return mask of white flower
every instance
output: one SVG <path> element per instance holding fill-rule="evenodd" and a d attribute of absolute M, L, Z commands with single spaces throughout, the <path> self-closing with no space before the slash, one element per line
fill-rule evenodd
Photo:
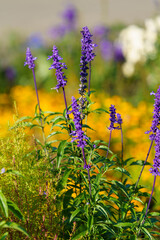
<path fill-rule="evenodd" d="M 119 40 L 122 46 L 122 49 L 127 62 L 128 61 L 131 62 L 135 64 L 140 61 L 144 61 L 145 60 L 144 49 L 144 41 L 145 33 L 144 29 L 141 28 L 136 26 L 137 25 L 130 25 L 130 26 L 123 30 L 121 32 L 119 36 Z"/>
<path fill-rule="evenodd" d="M 135 68 L 133 63 L 129 62 L 125 62 L 122 66 L 122 70 L 123 74 L 127 77 L 131 77 L 133 75 Z"/>

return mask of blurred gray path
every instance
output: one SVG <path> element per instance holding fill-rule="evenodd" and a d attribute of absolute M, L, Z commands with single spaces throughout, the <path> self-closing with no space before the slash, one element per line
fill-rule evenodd
<path fill-rule="evenodd" d="M 70 3 L 74 4 L 78 11 L 79 15 L 79 23 L 80 27 L 86 25 L 90 27 L 101 23 L 110 24 L 118 22 L 132 23 L 143 22 L 144 19 L 154 16 L 158 12 L 158 8 L 155 3 L 160 3 L 160 0 L 0 0 L 0 37 L 6 36 L 4 35 L 11 30 L 16 30 L 26 35 L 30 34 L 34 32 L 39 32 L 45 34 L 48 29 L 52 26 L 57 24 L 61 22 L 61 18 L 60 15 L 68 4 Z"/>

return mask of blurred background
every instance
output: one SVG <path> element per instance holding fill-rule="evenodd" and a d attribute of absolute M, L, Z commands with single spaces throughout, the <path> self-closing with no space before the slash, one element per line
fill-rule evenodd
<path fill-rule="evenodd" d="M 42 110 L 49 111 L 56 111 L 63 110 L 64 106 L 61 92 L 59 93 L 50 89 L 56 87 L 56 79 L 54 70 L 48 70 L 52 62 L 47 60 L 48 56 L 52 54 L 53 45 L 57 46 L 62 57 L 68 68 L 65 72 L 68 82 L 66 88 L 68 102 L 71 103 L 71 97 L 73 93 L 78 97 L 78 90 L 80 74 L 81 40 L 81 32 L 83 26 L 88 26 L 90 31 L 93 35 L 93 42 L 98 45 L 95 49 L 96 56 L 92 65 L 92 72 L 91 89 L 96 90 L 96 94 L 92 98 L 98 108 L 102 106 L 108 109 L 111 104 L 115 105 L 118 112 L 122 115 L 125 138 L 125 157 L 133 157 L 139 160 L 145 159 L 146 154 L 150 144 L 148 135 L 144 132 L 149 130 L 152 120 L 154 96 L 150 96 L 150 92 L 157 90 L 160 80 L 160 0 L 77 0 L 48 0 L 44 1 L 40 0 L 30 0 L 26 1 L 18 0 L 11 1 L 7 0 L 0 0 L 1 5 L 0 12 L 0 117 L 0 136 L 4 137 L 9 133 L 7 132 L 8 124 L 13 124 L 13 116 L 15 112 L 15 102 L 20 116 L 28 115 L 33 116 L 36 103 L 36 96 L 34 90 L 34 83 L 31 70 L 24 66 L 26 48 L 30 47 L 33 56 L 37 57 L 35 69 Z M 99 116 L 88 119 L 89 123 L 96 131 L 96 133 L 89 133 L 95 139 L 104 139 L 106 142 L 109 137 L 109 132 L 106 127 L 109 126 L 109 115 L 101 116 L 101 121 L 99 121 Z M 118 132 L 113 135 L 113 141 L 111 145 L 112 150 L 120 151 L 120 137 Z M 150 176 L 146 167 L 146 173 L 143 177 L 143 181 L 148 183 Z M 154 149 L 151 158 L 151 162 L 154 155 Z"/>

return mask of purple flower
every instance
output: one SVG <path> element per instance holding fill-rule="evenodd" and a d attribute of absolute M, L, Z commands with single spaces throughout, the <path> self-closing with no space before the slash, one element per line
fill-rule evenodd
<path fill-rule="evenodd" d="M 116 115 L 117 115 L 117 121 L 116 122 L 120 125 L 121 125 L 123 121 L 122 120 L 121 116 L 118 112 Z"/>
<path fill-rule="evenodd" d="M 82 55 L 80 61 L 80 67 L 81 71 L 80 73 L 81 79 L 80 77 L 81 85 L 80 83 L 79 93 L 81 96 L 80 101 L 80 105 L 81 109 L 83 109 L 85 108 L 85 104 L 86 100 L 84 96 L 84 95 L 86 91 L 87 85 L 86 87 L 88 72 L 87 74 L 88 67 L 88 63 L 92 61 L 94 59 L 95 55 L 93 52 L 94 47 L 98 46 L 97 45 L 92 43 L 93 41 L 91 38 L 92 36 L 87 26 L 82 28 L 83 30 L 81 31 L 82 35 L 81 44 L 81 51 Z"/>
<path fill-rule="evenodd" d="M 96 26 L 94 27 L 93 32 L 94 36 L 100 38 L 101 39 L 105 36 L 106 37 L 107 36 L 109 32 L 109 28 L 106 28 L 108 27 L 101 25 Z"/>
<path fill-rule="evenodd" d="M 69 5 L 65 10 L 62 15 L 63 18 L 67 29 L 68 31 L 72 31 L 75 30 L 76 26 L 77 14 L 76 8 L 72 5 Z"/>
<path fill-rule="evenodd" d="M 155 139 L 155 135 L 157 131 L 158 127 L 160 124 L 160 85 L 156 93 L 155 94 L 155 100 L 153 114 L 153 119 L 152 124 L 150 130 L 145 133 L 148 133 L 146 134 L 151 133 L 149 138 L 151 139 L 149 140 L 153 140 Z"/>
<path fill-rule="evenodd" d="M 115 122 L 116 124 L 116 109 L 114 105 L 111 105 L 110 109 L 109 107 L 110 115 L 110 127 L 109 125 L 108 129 L 111 130 L 115 129 L 114 124 Z"/>
<path fill-rule="evenodd" d="M 80 116 L 81 114 L 79 110 L 79 106 L 76 99 L 73 96 L 72 98 L 72 110 L 68 113 L 73 113 L 74 119 L 73 119 L 75 127 L 75 131 L 72 131 L 71 134 L 73 137 L 72 136 L 72 141 L 78 140 L 77 141 L 77 146 L 83 148 L 87 145 L 86 141 L 84 140 L 88 138 L 84 135 L 84 131 L 82 131 L 81 118 Z"/>
<path fill-rule="evenodd" d="M 124 62 L 125 60 L 124 53 L 123 55 L 122 46 L 118 43 L 116 43 L 113 45 L 114 49 L 114 60 L 117 62 Z"/>
<path fill-rule="evenodd" d="M 109 130 L 118 129 L 118 130 L 121 129 L 121 125 L 123 121 L 122 120 L 121 115 L 118 113 L 116 113 L 116 109 L 114 105 L 111 105 L 110 109 L 109 107 L 110 115 L 110 126 L 108 128 Z M 115 126 L 114 124 L 116 123 L 120 125 L 116 127 Z"/>
<path fill-rule="evenodd" d="M 4 71 L 5 76 L 7 79 L 8 80 L 11 82 L 13 82 L 15 80 L 16 76 L 16 70 L 12 67 L 9 66 L 5 68 Z"/>
<path fill-rule="evenodd" d="M 86 26 L 82 28 L 83 30 L 81 31 L 82 35 L 81 43 L 82 47 L 81 49 L 82 51 L 82 56 L 85 57 L 86 61 L 89 62 L 93 60 L 95 56 L 95 53 L 93 53 L 94 48 L 98 46 L 95 44 L 93 44 L 93 40 L 91 39 L 92 35 L 89 30 L 87 26 Z"/>
<path fill-rule="evenodd" d="M 67 30 L 65 25 L 63 24 L 59 25 L 53 27 L 49 30 L 49 34 L 52 38 L 57 39 L 64 37 L 64 35 L 65 35 Z"/>
<path fill-rule="evenodd" d="M 101 54 L 104 60 L 108 61 L 113 59 L 114 52 L 113 43 L 111 41 L 107 40 L 102 40 L 100 43 L 100 48 Z"/>
<path fill-rule="evenodd" d="M 153 173 L 151 174 L 156 176 L 159 175 L 160 177 L 160 171 L 159 173 L 160 165 L 160 131 L 158 128 L 155 135 L 155 145 L 156 143 L 155 148 L 155 157 L 153 161 L 153 163 L 154 163 L 152 168 L 150 169 L 150 173 Z"/>
<path fill-rule="evenodd" d="M 91 169 L 91 165 L 87 164 L 84 164 L 84 169 L 88 169 L 87 170 Z"/>
<path fill-rule="evenodd" d="M 56 85 L 55 89 L 60 89 L 58 88 L 62 87 L 66 86 L 67 81 L 64 79 L 67 79 L 65 75 L 64 74 L 63 69 L 67 69 L 67 67 L 65 63 L 61 63 L 60 60 L 64 59 L 63 58 L 59 56 L 58 50 L 55 45 L 54 47 L 53 45 L 53 50 L 51 51 L 54 53 L 50 56 L 49 56 L 47 60 L 52 59 L 53 59 L 53 63 L 49 69 L 49 70 L 52 69 L 56 69 L 56 73 L 55 76 L 56 74 L 58 84 Z"/>
<path fill-rule="evenodd" d="M 26 51 L 26 60 L 24 64 L 25 67 L 27 64 L 29 69 L 34 69 L 35 67 L 34 61 L 38 58 L 37 57 L 33 57 L 31 53 L 29 46 Z"/>
<path fill-rule="evenodd" d="M 0 174 L 6 173 L 5 172 L 5 168 L 2 168 Z"/>
<path fill-rule="evenodd" d="M 31 47 L 32 48 L 39 48 L 44 46 L 44 42 L 42 37 L 40 33 L 35 33 L 33 34 L 29 37 L 27 41 L 27 45 Z"/>

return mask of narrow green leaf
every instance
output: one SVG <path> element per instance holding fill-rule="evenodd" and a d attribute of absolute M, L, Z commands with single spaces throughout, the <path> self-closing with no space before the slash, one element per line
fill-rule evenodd
<path fill-rule="evenodd" d="M 19 219 L 24 220 L 24 217 L 20 210 L 16 204 L 9 200 L 7 200 L 8 208 L 13 214 L 19 218 Z"/>
<path fill-rule="evenodd" d="M 87 124 L 83 124 L 82 127 L 83 128 L 87 128 L 92 130 L 95 131 L 95 130 L 88 125 Z"/>
<path fill-rule="evenodd" d="M 14 222 L 7 222 L 3 227 L 3 228 L 7 228 L 14 229 L 21 232 L 27 236 L 29 237 L 29 236 L 25 229 L 18 224 Z"/>
<path fill-rule="evenodd" d="M 141 229 L 143 233 L 144 232 L 149 238 L 150 239 L 152 240 L 153 239 L 151 235 L 146 228 L 142 227 Z"/>
<path fill-rule="evenodd" d="M 137 161 L 131 163 L 129 166 L 136 165 L 143 166 L 145 161 L 141 160 L 137 160 Z M 148 162 L 146 162 L 145 165 L 152 165 Z"/>
<path fill-rule="evenodd" d="M 116 236 L 116 235 L 115 231 L 106 224 L 104 223 L 99 223 L 99 221 L 96 225 L 99 227 L 100 226 L 104 229 L 110 232 L 115 236 Z"/>
<path fill-rule="evenodd" d="M 42 128 L 42 126 L 37 124 L 32 124 L 30 128 L 31 128 L 31 129 L 35 127 L 43 129 Z"/>
<path fill-rule="evenodd" d="M 4 240 L 8 235 L 8 232 L 4 233 L 1 237 L 0 240 Z"/>
<path fill-rule="evenodd" d="M 124 222 L 116 224 L 113 226 L 118 227 L 129 227 L 133 226 L 133 223 L 129 222 Z"/>
<path fill-rule="evenodd" d="M 64 132 L 59 131 L 55 131 L 57 132 L 54 132 L 47 136 L 46 139 L 47 139 L 55 135 L 63 133 Z"/>
<path fill-rule="evenodd" d="M 93 225 L 94 219 L 92 214 L 92 216 L 90 215 L 89 214 L 87 223 L 87 227 L 89 231 L 90 233 Z"/>
<path fill-rule="evenodd" d="M 15 122 L 17 123 L 22 122 L 22 121 L 31 119 L 33 118 L 29 116 L 25 116 L 20 118 Z"/>
<path fill-rule="evenodd" d="M 64 141 L 61 141 L 58 147 L 57 152 L 57 168 L 59 168 L 61 161 L 63 158 L 64 152 L 64 148 L 67 142 L 67 140 L 62 140 Z"/>
<path fill-rule="evenodd" d="M 149 215 L 152 216 L 160 216 L 160 212 L 150 212 Z"/>
<path fill-rule="evenodd" d="M 127 197 L 129 200 L 129 196 L 125 187 L 121 182 L 117 181 L 112 181 L 116 183 L 116 184 L 122 191 Z"/>
<path fill-rule="evenodd" d="M 90 112 L 94 113 L 98 113 L 99 114 L 103 112 L 108 113 L 110 113 L 106 110 L 101 108 L 98 108 Z"/>
<path fill-rule="evenodd" d="M 96 208 L 108 219 L 108 215 L 106 211 L 101 205 L 97 204 Z"/>
<path fill-rule="evenodd" d="M 5 217 L 8 218 L 8 208 L 7 201 L 1 190 L 0 191 L 0 206 L 2 210 Z"/>
<path fill-rule="evenodd" d="M 71 239 L 73 240 L 77 240 L 78 239 L 79 240 L 80 238 L 85 236 L 88 232 L 87 230 L 84 231 L 79 233 Z"/>
<path fill-rule="evenodd" d="M 102 150 L 109 151 L 111 153 L 112 153 L 107 146 L 103 145 L 100 145 L 98 148 Z"/>
<path fill-rule="evenodd" d="M 56 116 L 55 118 L 50 120 L 49 122 L 53 124 L 51 125 L 54 125 L 59 122 L 62 121 L 64 121 L 65 120 L 63 116 Z"/>
<path fill-rule="evenodd" d="M 67 169 L 64 173 L 63 177 L 62 178 L 59 183 L 59 189 L 60 187 L 59 191 L 63 190 L 61 189 L 64 188 L 67 182 L 69 176 L 72 170 L 71 169 Z"/>
<path fill-rule="evenodd" d="M 0 227 L 1 227 L 7 222 L 3 220 L 3 221 L 0 222 Z"/>
<path fill-rule="evenodd" d="M 130 177 L 131 177 L 130 173 L 126 170 L 125 169 L 120 167 L 117 167 L 113 169 L 119 172 L 123 173 Z"/>
<path fill-rule="evenodd" d="M 72 214 L 69 221 L 71 222 L 76 215 L 81 211 L 80 208 L 77 208 Z"/>

